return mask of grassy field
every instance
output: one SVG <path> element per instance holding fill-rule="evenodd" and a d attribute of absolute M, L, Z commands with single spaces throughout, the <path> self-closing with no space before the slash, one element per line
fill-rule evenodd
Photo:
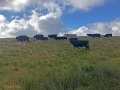
<path fill-rule="evenodd" d="M 14 39 L 0 39 L 0 90 L 120 90 L 120 37 L 106 38 L 97 38 L 83 37 L 79 37 L 79 39 L 89 40 L 90 44 L 90 50 L 85 50 L 85 48 L 74 49 L 72 45 L 67 41 L 66 40 L 62 41 L 49 40 L 47 41 L 36 41 L 32 39 L 30 43 L 24 42 L 25 43 L 18 42 Z"/>

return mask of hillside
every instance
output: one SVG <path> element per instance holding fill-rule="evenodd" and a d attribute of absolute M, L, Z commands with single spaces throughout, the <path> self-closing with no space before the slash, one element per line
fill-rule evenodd
<path fill-rule="evenodd" d="M 72 45 L 67 41 L 65 40 L 61 41 L 51 40 L 51 39 L 47 41 L 35 41 L 35 40 L 31 38 L 30 43 L 24 42 L 25 43 L 18 42 L 14 39 L 0 39 L 0 90 L 120 90 L 120 37 L 104 38 L 79 37 L 79 39 L 84 40 L 89 40 L 90 44 L 90 50 L 85 50 L 85 48 L 74 49 Z"/>

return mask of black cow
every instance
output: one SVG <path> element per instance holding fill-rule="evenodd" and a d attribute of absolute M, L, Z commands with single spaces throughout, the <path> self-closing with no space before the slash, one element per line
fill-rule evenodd
<path fill-rule="evenodd" d="M 29 39 L 29 37 L 25 35 L 21 35 L 15 38 L 17 39 L 15 40 L 23 42 L 24 41 L 30 42 Z"/>
<path fill-rule="evenodd" d="M 112 34 L 105 34 L 104 38 L 105 37 L 112 37 Z"/>
<path fill-rule="evenodd" d="M 35 35 L 34 38 L 37 40 L 44 40 L 44 36 L 41 34 L 37 34 L 39 35 Z"/>
<path fill-rule="evenodd" d="M 92 38 L 93 37 L 101 37 L 101 35 L 99 34 L 93 34 Z"/>
<path fill-rule="evenodd" d="M 70 43 L 74 46 L 74 50 L 77 46 L 77 48 L 82 47 L 86 47 L 86 50 L 89 49 L 89 41 L 85 40 L 71 40 Z"/>
<path fill-rule="evenodd" d="M 88 36 L 93 37 L 101 37 L 101 35 L 99 34 L 87 34 Z"/>
<path fill-rule="evenodd" d="M 47 36 L 50 38 L 51 38 L 55 39 L 57 36 L 57 34 L 52 34 Z"/>
<path fill-rule="evenodd" d="M 88 35 L 86 36 L 93 37 L 93 34 L 86 34 Z"/>
<path fill-rule="evenodd" d="M 56 37 L 53 39 L 58 40 L 67 40 L 67 37 Z"/>

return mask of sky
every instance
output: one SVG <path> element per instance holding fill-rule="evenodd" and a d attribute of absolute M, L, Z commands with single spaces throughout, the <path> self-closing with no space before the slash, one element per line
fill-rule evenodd
<path fill-rule="evenodd" d="M 115 36 L 120 36 L 120 10 L 119 12 L 120 6 L 120 0 L 0 0 L 0 38 L 4 38 L 15 37 L 19 35 L 26 35 L 31 37 L 37 34 L 42 34 L 46 36 L 50 34 L 57 34 L 61 36 L 68 33 L 71 34 L 76 34 L 79 36 L 85 36 L 89 33 L 99 33 L 105 35 L 103 34 L 112 33 L 114 37 Z"/>

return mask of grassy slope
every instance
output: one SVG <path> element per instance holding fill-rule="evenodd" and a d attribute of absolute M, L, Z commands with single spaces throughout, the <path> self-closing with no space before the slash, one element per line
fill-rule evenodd
<path fill-rule="evenodd" d="M 57 41 L 53 40 L 43 41 L 37 41 L 31 40 L 30 44 L 25 42 L 25 43 L 16 42 L 15 40 L 11 39 L 1 39 L 0 42 L 0 90 L 119 90 L 120 86 L 120 37 L 106 38 L 96 38 L 80 37 L 80 39 L 86 39 L 90 41 L 90 50 L 86 52 L 85 48 L 81 48 L 74 50 L 74 49 L 71 44 L 67 41 Z"/>

